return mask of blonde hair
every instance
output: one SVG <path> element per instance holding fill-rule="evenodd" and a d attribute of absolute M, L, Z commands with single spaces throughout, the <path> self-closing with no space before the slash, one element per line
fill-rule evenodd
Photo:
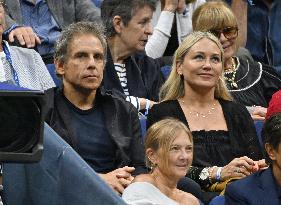
<path fill-rule="evenodd" d="M 237 27 L 237 20 L 231 9 L 225 2 L 221 1 L 209 1 L 199 6 L 194 12 L 192 18 L 192 22 L 193 30 L 196 31 L 209 31 L 213 29 L 221 29 L 225 27 Z"/>
<path fill-rule="evenodd" d="M 223 66 L 223 49 L 218 39 L 212 34 L 208 32 L 203 32 L 197 31 L 199 32 L 194 32 L 188 35 L 180 45 L 176 51 L 174 55 L 173 63 L 171 72 L 168 78 L 164 84 L 161 88 L 159 97 L 161 101 L 170 100 L 174 100 L 182 97 L 185 95 L 184 84 L 184 79 L 179 75 L 177 71 L 177 67 L 178 63 L 183 63 L 184 57 L 188 53 L 190 48 L 200 40 L 206 38 L 212 41 L 217 45 L 221 52 L 221 56 L 222 64 Z M 223 74 L 223 70 L 217 84 L 215 88 L 215 98 L 220 99 L 228 100 L 232 100 L 232 98 L 228 91 L 224 81 Z"/>
<path fill-rule="evenodd" d="M 146 150 L 150 148 L 154 151 L 162 150 L 161 151 L 161 157 L 163 160 L 163 169 L 167 169 L 169 165 L 168 159 L 169 161 L 168 154 L 171 146 L 174 140 L 176 139 L 177 135 L 180 131 L 184 131 L 188 136 L 191 143 L 193 143 L 193 140 L 192 135 L 189 129 L 182 122 L 177 119 L 172 118 L 169 118 L 162 120 L 155 123 L 149 128 L 146 134 L 145 141 L 144 145 Z M 153 163 L 149 160 L 147 156 L 146 157 L 146 165 L 149 167 L 153 167 Z"/>

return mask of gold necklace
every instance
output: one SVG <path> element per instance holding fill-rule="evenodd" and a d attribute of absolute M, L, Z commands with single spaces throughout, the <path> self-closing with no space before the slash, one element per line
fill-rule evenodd
<path fill-rule="evenodd" d="M 237 71 L 237 67 L 234 59 L 232 56 L 231 61 L 231 67 L 225 71 L 224 76 L 224 78 L 228 85 L 230 85 L 231 88 L 237 89 L 238 87 L 237 82 L 235 82 L 236 73 Z M 230 76 L 227 76 L 228 75 Z"/>
<path fill-rule="evenodd" d="M 215 106 L 216 108 L 216 103 L 213 103 L 213 104 L 210 109 L 206 112 L 204 113 L 193 110 L 192 110 L 188 108 L 189 111 L 188 112 L 189 115 L 198 117 L 207 118 L 209 117 L 207 116 L 214 114 L 216 109 Z M 184 104 L 185 104 L 185 101 L 183 100 L 180 101 Z"/>

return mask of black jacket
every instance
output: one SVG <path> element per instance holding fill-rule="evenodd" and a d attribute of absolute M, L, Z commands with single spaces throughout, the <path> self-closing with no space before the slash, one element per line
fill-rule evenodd
<path fill-rule="evenodd" d="M 147 56 L 143 53 L 139 53 L 129 57 L 125 61 L 126 70 L 127 78 L 127 84 L 129 92 L 131 96 L 140 97 L 155 101 L 159 101 L 159 90 L 162 85 L 164 81 L 160 68 L 160 62 L 151 58 Z M 124 92 L 117 74 L 115 69 L 113 60 L 109 48 L 108 48 L 106 65 L 104 70 L 103 85 L 106 90 L 112 90 L 114 94 L 120 95 L 120 96 L 124 97 Z"/>
<path fill-rule="evenodd" d="M 101 101 L 103 111 L 105 116 L 107 129 L 110 135 L 117 146 L 116 154 L 117 168 L 125 166 L 131 166 L 136 167 L 135 174 L 145 172 L 144 153 L 144 149 L 140 126 L 137 111 L 131 104 L 123 100 L 113 96 L 109 93 L 104 91 L 103 89 L 99 89 L 96 96 L 96 100 Z M 47 107 L 46 122 L 68 143 L 77 151 L 76 137 L 72 128 L 70 121 L 71 116 L 65 101 L 61 87 L 48 90 L 46 99 L 47 103 Z"/>

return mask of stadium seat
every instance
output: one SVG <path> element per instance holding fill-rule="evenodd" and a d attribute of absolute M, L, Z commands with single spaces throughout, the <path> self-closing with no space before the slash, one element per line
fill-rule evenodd
<path fill-rule="evenodd" d="M 261 135 L 262 130 L 264 121 L 255 121 L 255 126 L 258 137 L 259 142 L 262 149 L 264 149 L 264 148 Z"/>
<path fill-rule="evenodd" d="M 209 204 L 210 205 L 224 205 L 225 203 L 225 197 L 223 196 L 217 196 L 211 200 Z"/>
<path fill-rule="evenodd" d="M 167 65 L 162 67 L 161 66 L 161 71 L 163 76 L 165 80 L 168 78 L 171 71 L 171 66 Z"/>
<path fill-rule="evenodd" d="M 54 64 L 47 64 L 46 66 L 53 80 L 56 85 L 56 86 L 60 86 L 61 84 L 62 83 L 60 78 L 56 75 L 56 71 L 55 66 Z"/>

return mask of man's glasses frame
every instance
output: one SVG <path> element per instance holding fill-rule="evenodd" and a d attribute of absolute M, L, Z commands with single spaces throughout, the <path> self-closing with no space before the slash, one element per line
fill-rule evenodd
<path fill-rule="evenodd" d="M 220 37 L 222 33 L 225 37 L 226 38 L 229 40 L 230 39 L 236 38 L 238 35 L 238 27 L 226 27 L 222 29 L 212 29 L 208 32 L 210 32 L 218 38 L 220 38 Z"/>

